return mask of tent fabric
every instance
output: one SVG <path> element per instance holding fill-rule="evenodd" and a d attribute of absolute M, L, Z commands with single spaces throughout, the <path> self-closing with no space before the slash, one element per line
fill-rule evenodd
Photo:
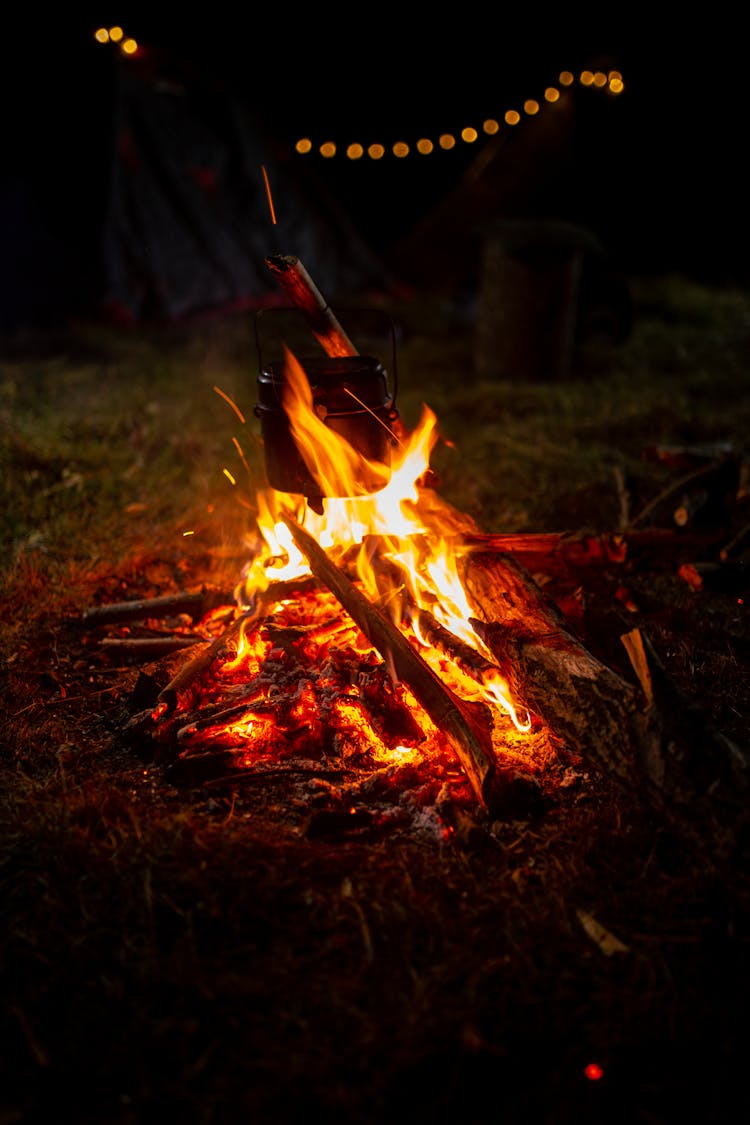
<path fill-rule="evenodd" d="M 227 91 L 197 80 L 176 80 L 121 64 L 117 72 L 114 98 L 111 170 L 102 242 L 102 309 L 121 319 L 173 319 L 212 309 L 269 302 L 278 291 L 264 259 L 272 253 L 298 256 L 326 296 L 389 287 L 389 274 L 341 208 L 310 175 L 303 175 L 275 141 L 268 139 L 246 105 Z"/>
<path fill-rule="evenodd" d="M 282 295 L 264 260 L 271 254 L 297 255 L 328 300 L 391 290 L 391 276 L 340 200 L 323 185 L 306 162 L 285 147 L 263 117 L 262 97 L 241 93 L 177 55 L 149 47 L 132 59 L 80 35 L 71 46 L 48 42 L 20 51 L 0 76 L 4 98 L 4 129 L 0 160 L 0 332 L 6 335 L 86 317 L 128 323 L 171 321 L 206 312 L 279 303 Z M 273 223 L 262 170 L 266 170 L 277 222 Z"/>

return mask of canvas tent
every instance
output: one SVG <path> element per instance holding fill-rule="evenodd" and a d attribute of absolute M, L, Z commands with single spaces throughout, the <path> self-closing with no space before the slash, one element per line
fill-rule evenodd
<path fill-rule="evenodd" d="M 41 78 L 49 87 L 44 111 L 29 100 L 27 119 L 17 121 L 17 138 L 0 184 L 4 243 L 0 327 L 9 328 L 81 312 L 133 322 L 177 320 L 207 311 L 271 303 L 280 293 L 264 262 L 270 253 L 298 255 L 329 300 L 343 293 L 362 293 L 389 287 L 389 274 L 338 201 L 266 131 L 250 106 L 227 86 L 178 59 L 150 49 L 134 60 L 103 51 L 91 66 L 78 64 L 76 84 L 47 68 Z M 272 212 L 264 172 L 271 192 Z"/>

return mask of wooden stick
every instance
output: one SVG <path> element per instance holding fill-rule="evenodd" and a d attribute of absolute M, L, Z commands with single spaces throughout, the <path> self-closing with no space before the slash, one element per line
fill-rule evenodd
<path fill-rule="evenodd" d="M 158 619 L 172 615 L 189 614 L 194 621 L 198 620 L 211 610 L 222 605 L 232 606 L 234 602 L 233 594 L 222 591 L 208 591 L 204 588 L 200 592 L 190 593 L 183 591 L 173 594 L 144 599 L 120 602 L 90 608 L 83 613 L 82 620 L 84 624 L 94 626 L 150 618 Z"/>
<path fill-rule="evenodd" d="M 103 638 L 100 642 L 101 648 L 126 656 L 149 660 L 153 660 L 163 655 L 205 643 L 205 638 L 193 635 L 176 634 L 169 636 L 155 637 Z"/>
<path fill-rule="evenodd" d="M 499 666 L 482 655 L 478 650 L 459 638 L 443 625 L 428 610 L 407 607 L 407 616 L 416 622 L 419 634 L 434 648 L 446 657 L 468 677 L 481 685 L 501 673 Z"/>
<path fill-rule="evenodd" d="M 387 596 L 392 591 L 396 591 L 405 619 L 414 626 L 420 638 L 446 657 L 465 675 L 480 685 L 496 680 L 497 675 L 503 675 L 497 664 L 490 661 L 476 648 L 464 641 L 440 623 L 430 611 L 418 605 L 408 590 L 403 580 L 403 573 L 397 563 L 373 553 L 369 559 L 380 596 Z M 370 550 L 377 541 L 377 537 L 371 535 L 367 544 Z"/>
<path fill-rule="evenodd" d="M 299 548 L 305 555 L 314 574 L 329 588 L 383 658 L 407 684 L 436 726 L 446 736 L 465 771 L 481 804 L 488 809 L 493 806 L 497 795 L 497 768 L 491 736 L 491 714 L 485 705 L 461 700 L 451 692 L 413 648 L 401 632 L 379 608 L 368 601 L 348 578 L 329 558 L 313 537 L 288 517 L 282 516 Z"/>
<path fill-rule="evenodd" d="M 280 285 L 290 298 L 294 306 L 303 312 L 313 333 L 329 357 L 337 357 L 358 355 L 358 351 L 343 329 L 327 303 L 315 285 L 304 266 L 297 257 L 284 255 L 272 255 L 265 259 L 267 265 Z"/>
<path fill-rule="evenodd" d="M 200 651 L 193 660 L 182 666 L 169 683 L 160 691 L 158 699 L 161 703 L 165 703 L 170 711 L 176 707 L 180 692 L 187 690 L 196 679 L 209 669 L 214 660 L 223 654 L 227 646 L 239 633 L 244 624 L 253 622 L 258 617 L 258 611 L 254 608 L 240 615 L 222 633 Z"/>

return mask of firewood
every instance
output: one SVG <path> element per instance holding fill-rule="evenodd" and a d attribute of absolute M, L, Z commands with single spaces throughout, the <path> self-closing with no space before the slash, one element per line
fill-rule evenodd
<path fill-rule="evenodd" d="M 476 550 L 504 553 L 515 557 L 528 572 L 552 575 L 593 567 L 619 566 L 632 560 L 633 555 L 647 554 L 666 561 L 715 548 L 725 539 L 721 529 L 691 530 L 649 527 L 620 533 L 568 532 L 503 533 L 464 532 L 446 537 L 446 547 L 457 554 L 466 554 Z M 387 538 L 369 534 L 364 542 L 370 557 L 376 558 L 382 544 L 388 549 Z"/>
<path fill-rule="evenodd" d="M 500 671 L 497 665 L 486 658 L 475 648 L 463 641 L 440 623 L 430 612 L 423 609 L 407 609 L 407 616 L 415 622 L 419 633 L 429 644 L 455 664 L 466 676 L 481 684 Z"/>
<path fill-rule="evenodd" d="M 303 578 L 270 583 L 265 590 L 257 592 L 243 609 L 219 636 L 198 653 L 194 659 L 183 665 L 168 684 L 160 691 L 159 700 L 170 711 L 176 706 L 180 692 L 184 692 L 211 666 L 212 662 L 223 654 L 228 646 L 235 639 L 242 629 L 256 622 L 268 612 L 274 604 L 309 587 L 312 580 L 308 578 Z"/>
<path fill-rule="evenodd" d="M 95 626 L 136 620 L 157 619 L 184 614 L 189 615 L 193 621 L 199 620 L 210 611 L 224 605 L 233 606 L 233 595 L 225 591 L 204 589 L 199 592 L 191 593 L 185 591 L 146 599 L 141 599 L 107 604 L 90 608 L 83 613 L 82 623 L 89 626 Z"/>
<path fill-rule="evenodd" d="M 521 701 L 531 713 L 540 716 L 553 734 L 606 774 L 635 789 L 642 780 L 635 751 L 639 750 L 647 762 L 647 771 L 658 772 L 658 764 L 650 762 L 650 742 L 642 720 L 638 689 L 599 661 L 571 631 L 556 604 L 542 591 L 518 561 L 508 554 L 475 550 L 458 559 L 459 575 L 476 618 L 472 623 L 508 680 L 513 697 Z"/>
<path fill-rule="evenodd" d="M 369 539 L 370 565 L 380 594 L 388 597 L 390 591 L 396 591 L 404 618 L 414 626 L 418 635 L 459 669 L 467 677 L 480 685 L 495 681 L 502 675 L 499 668 L 476 648 L 461 639 L 440 623 L 429 610 L 418 606 L 403 582 L 401 570 L 396 563 L 372 552 L 378 538 L 372 535 Z"/>
<path fill-rule="evenodd" d="M 328 556 L 313 537 L 288 517 L 283 517 L 297 545 L 307 559 L 312 571 L 335 596 L 386 662 L 407 685 L 431 719 L 447 738 L 466 774 L 480 803 L 488 810 L 497 802 L 498 771 L 491 736 L 491 716 L 488 707 L 480 703 L 469 703 L 460 699 L 444 684 L 379 607 L 371 603 Z"/>
<path fill-rule="evenodd" d="M 240 613 L 230 625 L 222 633 L 209 643 L 190 661 L 181 667 L 172 679 L 159 693 L 159 702 L 166 705 L 168 712 L 176 707 L 180 693 L 185 691 L 205 672 L 209 669 L 213 661 L 221 657 L 229 645 L 239 634 L 242 628 L 254 622 L 259 614 L 259 609 L 254 607 L 244 613 Z"/>
<path fill-rule="evenodd" d="M 613 533 L 558 532 L 538 533 L 469 533 L 461 536 L 456 545 L 458 550 L 484 549 L 508 553 L 519 560 L 527 570 L 549 573 L 561 568 L 577 568 L 623 564 L 632 559 L 633 554 L 650 552 L 665 560 L 716 547 L 725 538 L 721 529 L 681 530 L 668 527 L 648 527 Z"/>
<path fill-rule="evenodd" d="M 512 556 L 477 550 L 459 560 L 459 571 L 469 602 L 478 616 L 471 622 L 505 673 L 515 697 L 544 720 L 551 731 L 598 771 L 656 809 L 681 837 L 705 855 L 723 860 L 742 843 L 749 819 L 750 767 L 746 755 L 707 723 L 674 687 L 646 637 L 642 638 L 649 661 L 649 690 L 645 692 L 600 662 L 568 628 L 561 612 Z"/>
<path fill-rule="evenodd" d="M 102 649 L 124 656 L 150 661 L 172 652 L 193 647 L 205 643 L 205 638 L 196 635 L 175 634 L 158 637 L 126 637 L 104 638 L 99 642 Z"/>
<path fill-rule="evenodd" d="M 264 260 L 280 285 L 290 298 L 294 306 L 302 311 L 314 335 L 328 356 L 335 357 L 358 355 L 358 351 L 342 327 L 300 260 L 296 256 L 282 255 L 271 255 Z"/>

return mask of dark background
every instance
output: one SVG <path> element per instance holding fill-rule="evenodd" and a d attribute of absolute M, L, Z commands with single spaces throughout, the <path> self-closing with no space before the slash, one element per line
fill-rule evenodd
<path fill-rule="evenodd" d="M 577 92 L 574 131 L 552 195 L 542 203 L 551 218 L 575 219 L 600 236 L 614 262 L 626 272 L 683 272 L 711 282 L 744 284 L 749 278 L 744 166 L 747 126 L 739 29 L 716 8 L 708 20 L 663 18 L 657 25 L 637 14 L 610 15 L 607 22 L 538 13 L 512 19 L 468 4 L 456 10 L 414 12 L 391 6 L 298 12 L 276 7 L 245 12 L 211 4 L 209 11 L 142 13 L 137 8 L 78 10 L 71 19 L 55 11 L 42 20 L 16 15 L 6 27 L 2 99 L 3 126 L 2 179 L 4 290 L 64 246 L 71 293 L 86 283 L 74 276 L 95 253 L 111 147 L 107 142 L 111 57 L 92 37 L 95 27 L 117 22 L 157 59 L 174 60 L 222 83 L 242 100 L 277 144 L 289 148 L 300 133 L 346 140 L 430 134 L 501 113 L 554 83 L 561 69 L 618 68 L 627 88 L 618 99 L 592 91 Z M 460 180 L 484 141 L 453 154 L 384 163 L 307 160 L 377 252 L 387 252 Z M 510 143 L 505 153 L 510 171 L 525 155 Z"/>

